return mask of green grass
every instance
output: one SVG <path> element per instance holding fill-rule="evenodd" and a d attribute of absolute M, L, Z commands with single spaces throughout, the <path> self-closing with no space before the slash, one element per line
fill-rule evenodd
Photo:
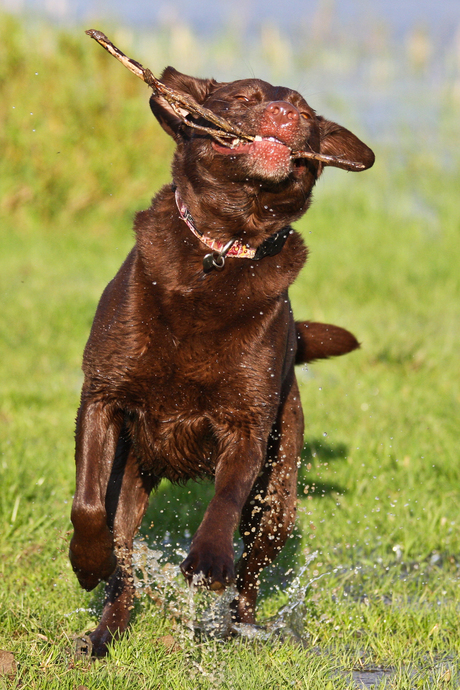
<path fill-rule="evenodd" d="M 263 581 L 258 621 L 279 620 L 280 609 L 304 592 L 301 603 L 284 624 L 283 634 L 264 640 L 190 640 L 184 620 L 174 614 L 174 602 L 159 607 L 142 587 L 130 632 L 105 661 L 92 664 L 73 661 L 72 637 L 95 626 L 103 593 L 80 591 L 67 560 L 70 506 L 74 486 L 73 430 L 81 383 L 80 359 L 99 295 L 132 246 L 131 218 L 168 178 L 172 145 L 150 116 L 145 87 L 80 32 L 64 33 L 45 26 L 33 31 L 4 16 L 0 21 L 0 82 L 3 94 L 0 115 L 1 313 L 0 412 L 0 649 L 12 652 L 19 666 L 14 679 L 0 674 L 0 688 L 215 688 L 349 688 L 353 670 L 379 668 L 393 671 L 380 684 L 399 689 L 456 687 L 460 684 L 458 618 L 460 550 L 458 433 L 460 316 L 458 164 L 445 171 L 442 158 L 427 147 L 395 141 L 394 149 L 376 145 L 377 164 L 362 176 L 327 170 L 317 187 L 315 204 L 299 225 L 311 250 L 307 267 L 291 292 L 296 317 L 329 321 L 352 329 L 363 348 L 342 359 L 314 364 L 298 371 L 306 419 L 304 458 L 299 481 L 299 518 L 295 535 Z M 212 490 L 206 483 L 181 489 L 162 484 L 141 529 L 149 545 L 169 531 L 171 561 L 177 543 L 184 547 L 184 532 L 195 530 Z M 446 111 L 444 127 L 437 134 L 440 145 L 452 135 L 459 112 Z M 178 644 L 171 652 L 161 640 L 171 634 Z M 186 593 L 178 580 L 172 591 Z M 297 589 L 291 579 L 300 572 Z"/>

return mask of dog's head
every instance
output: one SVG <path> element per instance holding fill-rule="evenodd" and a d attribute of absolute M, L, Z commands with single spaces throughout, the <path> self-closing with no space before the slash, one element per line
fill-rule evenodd
<path fill-rule="evenodd" d="M 248 79 L 225 83 L 219 83 L 212 79 L 199 79 L 182 74 L 168 66 L 161 77 L 161 81 L 175 91 L 184 94 L 249 136 L 250 140 L 236 137 L 220 140 L 209 133 L 191 128 L 184 119 L 213 128 L 208 122 L 191 117 L 185 108 L 178 114 L 163 97 L 153 94 L 150 100 L 151 109 L 162 126 L 177 142 L 173 173 L 175 183 L 182 187 L 181 192 L 187 194 L 184 185 L 191 185 L 196 193 L 206 196 L 212 189 L 215 196 L 219 187 L 225 186 L 227 196 L 239 194 L 239 203 L 249 210 L 249 201 L 258 208 L 260 215 L 265 207 L 275 222 L 278 214 L 285 224 L 297 218 L 307 209 L 311 191 L 324 166 L 329 164 L 348 169 L 366 169 L 374 163 L 374 154 L 367 146 L 348 130 L 319 116 L 315 112 L 298 92 L 284 87 L 273 86 L 262 80 Z M 302 152 L 321 155 L 322 160 L 300 156 Z"/>

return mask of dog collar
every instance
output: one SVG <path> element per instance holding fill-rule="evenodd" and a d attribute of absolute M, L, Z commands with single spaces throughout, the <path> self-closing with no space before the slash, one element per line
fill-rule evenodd
<path fill-rule="evenodd" d="M 207 247 L 213 251 L 204 257 L 203 262 L 203 267 L 205 271 L 214 269 L 221 270 L 224 268 L 226 256 L 249 259 L 257 261 L 267 256 L 273 256 L 279 253 L 283 248 L 289 234 L 293 231 L 289 225 L 278 231 L 265 240 L 257 249 L 253 248 L 237 239 L 231 240 L 226 243 L 219 240 L 213 239 L 199 231 L 190 212 L 181 199 L 177 187 L 175 193 L 176 204 L 181 218 L 187 225 L 193 234 Z"/>

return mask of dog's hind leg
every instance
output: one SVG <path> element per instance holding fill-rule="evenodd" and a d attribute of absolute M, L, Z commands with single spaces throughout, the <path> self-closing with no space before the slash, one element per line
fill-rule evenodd
<path fill-rule="evenodd" d="M 133 604 L 134 589 L 132 559 L 133 539 L 145 513 L 152 487 L 157 483 L 151 475 L 143 472 L 133 451 L 129 438 L 123 427 L 118 444 L 116 457 L 107 490 L 106 501 L 109 528 L 112 530 L 117 566 L 106 585 L 104 606 L 101 619 L 97 628 L 90 635 L 93 656 L 104 656 L 107 652 L 108 643 L 119 637 L 127 628 Z"/>
<path fill-rule="evenodd" d="M 274 560 L 283 547 L 294 525 L 296 508 L 296 487 L 298 463 L 303 443 L 303 415 L 297 383 L 293 375 L 291 387 L 280 409 L 277 421 L 270 436 L 266 462 L 243 509 L 240 530 L 244 545 L 244 551 L 237 565 L 237 581 L 238 596 L 233 605 L 234 617 L 238 622 L 255 623 L 255 612 L 260 572 Z"/>

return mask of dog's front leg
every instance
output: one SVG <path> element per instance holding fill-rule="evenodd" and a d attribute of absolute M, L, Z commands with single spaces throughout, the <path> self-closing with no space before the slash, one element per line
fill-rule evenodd
<path fill-rule="evenodd" d="M 73 502 L 71 518 L 74 528 L 74 532 L 70 545 L 70 561 L 82 587 L 87 590 L 91 590 L 102 580 L 107 580 L 116 568 L 116 559 L 113 546 L 113 536 L 108 524 L 105 502 L 107 489 L 123 418 L 120 412 L 115 412 L 101 402 L 83 402 L 78 413 L 76 437 L 76 490 Z"/>
<path fill-rule="evenodd" d="M 260 470 L 265 450 L 261 446 L 260 440 L 238 442 L 232 438 L 232 442 L 228 443 L 217 464 L 215 478 L 215 494 L 205 513 L 202 523 L 193 538 L 190 552 L 181 565 L 182 571 L 189 583 L 204 585 L 213 590 L 222 589 L 235 580 L 233 535 L 239 523 L 242 509 Z"/>

